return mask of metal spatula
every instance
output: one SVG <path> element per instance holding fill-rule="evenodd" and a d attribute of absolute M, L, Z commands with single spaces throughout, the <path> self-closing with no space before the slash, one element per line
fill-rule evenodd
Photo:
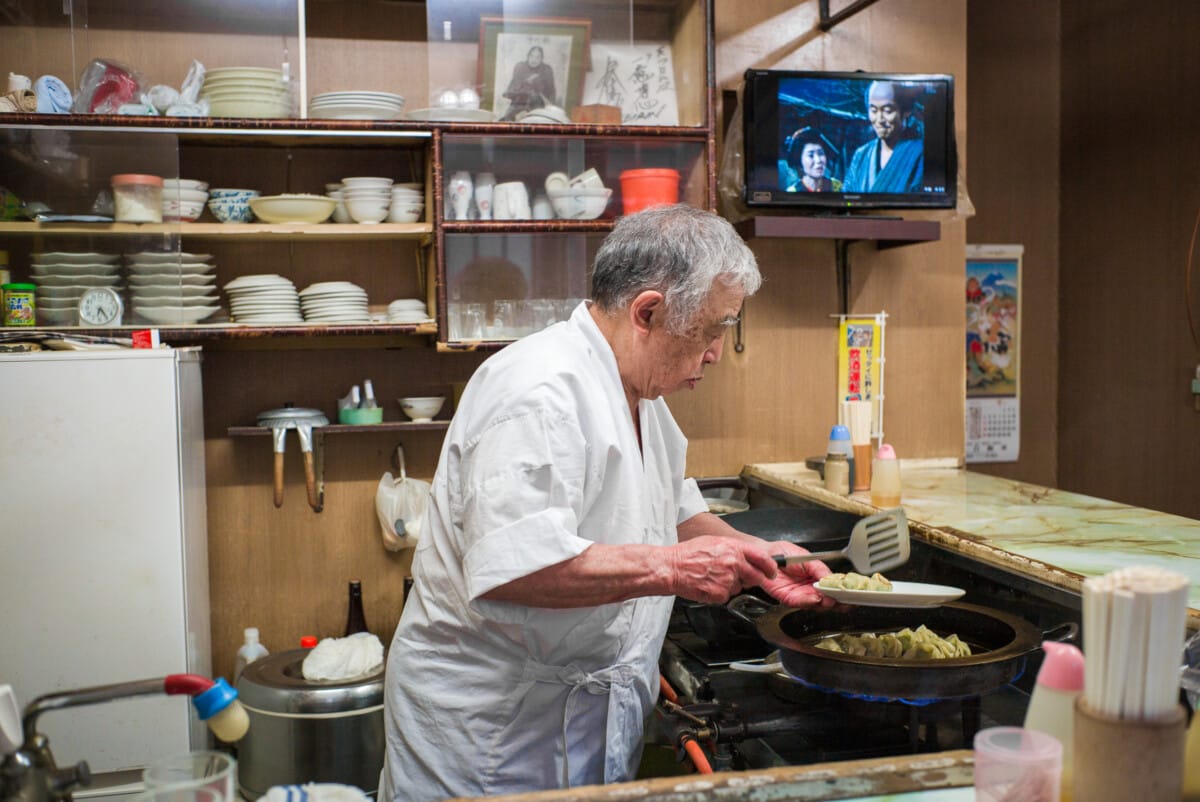
<path fill-rule="evenodd" d="M 907 521 L 903 508 L 896 508 L 865 517 L 857 522 L 846 547 L 837 551 L 827 551 L 801 555 L 777 555 L 773 557 L 779 567 L 816 560 L 848 559 L 858 573 L 869 574 L 886 571 L 904 564 L 910 556 L 910 545 Z"/>

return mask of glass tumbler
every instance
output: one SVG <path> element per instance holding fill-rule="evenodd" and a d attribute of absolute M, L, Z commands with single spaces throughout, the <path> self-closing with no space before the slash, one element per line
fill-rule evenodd
<path fill-rule="evenodd" d="M 483 303 L 467 303 L 464 308 L 462 319 L 462 339 L 469 340 L 481 340 L 484 336 L 485 313 Z"/>
<path fill-rule="evenodd" d="M 232 756 L 226 753 L 213 750 L 202 750 L 172 756 L 149 763 L 143 771 L 143 778 L 147 791 L 178 791 L 206 789 L 218 795 L 218 799 L 195 798 L 183 796 L 162 799 L 158 802 L 235 802 L 234 780 L 236 772 L 236 762 Z"/>

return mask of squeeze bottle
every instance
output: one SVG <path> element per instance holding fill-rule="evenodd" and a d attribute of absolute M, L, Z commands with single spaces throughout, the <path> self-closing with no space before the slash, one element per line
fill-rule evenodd
<path fill-rule="evenodd" d="M 872 505 L 882 508 L 892 508 L 900 506 L 901 498 L 901 481 L 899 463 L 894 450 L 890 444 L 883 444 L 879 448 L 873 462 L 869 490 Z"/>
<path fill-rule="evenodd" d="M 234 680 L 235 686 L 246 665 L 262 657 L 267 656 L 270 652 L 259 642 L 259 631 L 255 626 L 244 629 L 244 643 L 238 650 L 235 663 Z"/>
<path fill-rule="evenodd" d="M 1073 773 L 1073 730 L 1075 701 L 1082 691 L 1084 678 L 1084 658 L 1081 650 L 1073 645 L 1046 640 L 1042 645 L 1046 655 L 1038 675 L 1028 708 L 1024 725 L 1028 729 L 1038 730 L 1058 738 L 1063 744 L 1060 800 L 1067 802 L 1072 799 Z"/>

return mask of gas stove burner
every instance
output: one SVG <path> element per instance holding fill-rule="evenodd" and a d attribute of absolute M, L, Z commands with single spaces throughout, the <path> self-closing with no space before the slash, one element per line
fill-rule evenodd
<path fill-rule="evenodd" d="M 896 703 L 914 707 L 924 707 L 944 702 L 950 702 L 976 698 L 977 695 L 912 699 L 906 698 L 859 694 L 825 687 L 792 675 L 788 675 L 792 681 L 808 689 L 838 697 L 859 701 L 872 702 Z M 1022 675 L 1018 674 L 1014 681 Z"/>

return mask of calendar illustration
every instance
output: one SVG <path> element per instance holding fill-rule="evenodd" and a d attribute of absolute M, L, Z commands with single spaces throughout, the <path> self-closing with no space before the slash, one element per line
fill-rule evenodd
<path fill-rule="evenodd" d="M 1019 373 L 1020 363 L 1020 267 L 1023 247 L 1019 245 L 968 245 L 965 278 L 965 327 L 966 391 L 965 462 L 1013 462 L 1019 458 L 1020 428 Z"/>

